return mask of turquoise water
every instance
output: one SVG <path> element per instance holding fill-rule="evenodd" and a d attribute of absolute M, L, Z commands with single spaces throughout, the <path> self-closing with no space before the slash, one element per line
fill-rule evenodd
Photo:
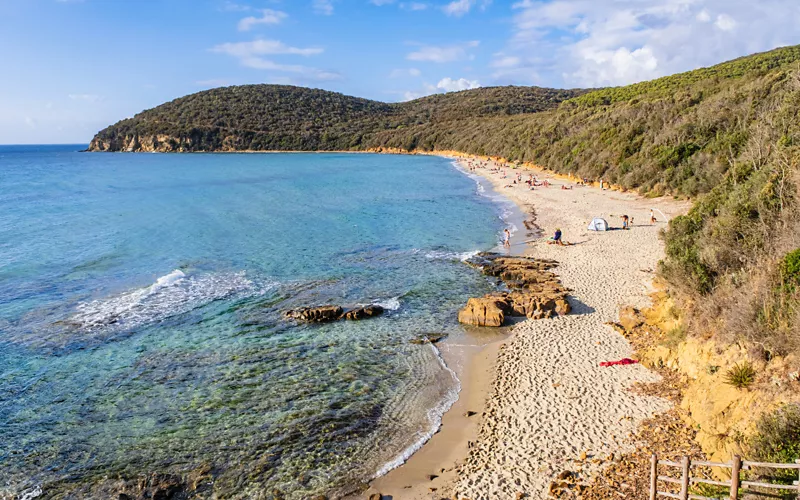
<path fill-rule="evenodd" d="M 202 468 L 214 479 L 206 494 L 243 499 L 276 487 L 290 499 L 344 491 L 396 465 L 428 436 L 458 391 L 459 383 L 432 346 L 411 344 L 409 340 L 424 332 L 462 333 L 454 314 L 469 296 L 489 291 L 494 285 L 460 262 L 466 253 L 495 247 L 502 224 L 498 206 L 479 194 L 474 182 L 441 157 L 323 154 L 178 155 L 77 153 L 78 147 L 0 147 L 0 423 L 0 495 L 37 492 L 56 497 L 81 487 L 84 496 L 107 477 L 129 478 L 155 472 L 185 475 Z M 292 307 L 332 303 L 348 306 L 380 302 L 389 311 L 375 320 L 307 326 L 284 322 L 280 313 Z"/>

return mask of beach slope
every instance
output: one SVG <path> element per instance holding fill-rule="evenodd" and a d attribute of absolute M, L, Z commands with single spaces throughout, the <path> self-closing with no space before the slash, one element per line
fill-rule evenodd
<path fill-rule="evenodd" d="M 618 455 L 634 446 L 628 438 L 642 420 L 669 407 L 667 401 L 637 395 L 628 390 L 634 383 L 655 381 L 658 377 L 640 365 L 601 367 L 600 362 L 617 360 L 634 355 L 627 341 L 605 323 L 617 320 L 621 305 L 646 306 L 656 265 L 664 250 L 657 234 L 666 222 L 661 213 L 670 218 L 687 210 L 688 204 L 668 199 L 644 199 L 636 195 L 581 185 L 537 171 L 506 169 L 498 173 L 478 168 L 474 173 L 486 176 L 494 185 L 496 190 L 518 203 L 525 210 L 535 209 L 538 224 L 548 237 L 558 227 L 572 246 L 547 245 L 544 238 L 530 245 L 525 254 L 560 261 L 556 272 L 572 291 L 573 314 L 550 320 L 526 321 L 515 327 L 513 336 L 500 348 L 496 369 L 477 438 L 460 468 L 455 493 L 457 498 L 481 499 L 518 498 L 518 492 L 533 498 L 546 498 L 551 483 L 562 471 L 574 471 L 579 481 L 586 480 L 614 454 Z M 634 223 L 630 230 L 588 231 L 587 226 L 593 217 L 604 217 L 613 228 L 622 228 L 621 215 L 633 217 Z M 548 179 L 551 187 L 529 188 L 524 182 L 532 172 L 539 182 Z M 649 209 L 657 208 L 658 223 L 650 224 Z M 523 184 L 511 184 L 517 172 L 523 173 Z"/>

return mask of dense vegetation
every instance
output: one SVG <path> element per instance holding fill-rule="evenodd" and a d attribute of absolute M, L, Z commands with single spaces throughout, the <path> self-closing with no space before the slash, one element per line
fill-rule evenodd
<path fill-rule="evenodd" d="M 694 306 L 688 314 L 692 330 L 713 331 L 731 340 L 743 339 L 761 346 L 769 354 L 800 350 L 800 284 L 798 280 L 800 231 L 795 201 L 800 163 L 800 47 L 787 47 L 714 66 L 624 87 L 588 91 L 514 87 L 487 88 L 434 96 L 398 104 L 386 104 L 318 90 L 266 85 L 221 88 L 184 97 L 145 112 L 99 132 L 91 149 L 190 151 L 213 150 L 363 150 L 373 148 L 432 151 L 453 150 L 535 163 L 555 171 L 599 179 L 652 196 L 670 194 L 695 199 L 691 213 L 673 220 L 665 234 L 667 257 L 659 270 Z"/>
<path fill-rule="evenodd" d="M 404 103 L 388 104 L 321 90 L 279 85 L 248 85 L 214 89 L 180 98 L 122 121 L 98 133 L 92 144 L 93 149 L 114 150 L 212 151 L 217 150 L 356 150 L 370 147 L 375 133 L 382 131 L 396 131 L 419 124 L 459 120 L 474 117 L 501 116 L 529 113 L 550 109 L 566 99 L 580 95 L 586 91 L 545 89 L 534 87 L 502 87 L 484 88 L 456 93 L 434 95 Z M 154 146 L 151 137 L 160 135 L 168 138 Z"/>

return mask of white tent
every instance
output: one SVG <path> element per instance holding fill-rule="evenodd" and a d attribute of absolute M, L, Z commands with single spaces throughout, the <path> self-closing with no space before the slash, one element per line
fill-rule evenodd
<path fill-rule="evenodd" d="M 594 231 L 607 231 L 609 228 L 607 221 L 602 218 L 594 218 L 589 225 L 587 229 Z"/>

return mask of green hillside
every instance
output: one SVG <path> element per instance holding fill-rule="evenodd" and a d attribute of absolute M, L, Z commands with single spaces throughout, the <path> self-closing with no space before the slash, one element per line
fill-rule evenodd
<path fill-rule="evenodd" d="M 388 104 L 321 90 L 279 85 L 248 85 L 214 89 L 186 96 L 141 113 L 130 119 L 124 120 L 98 133 L 91 145 L 91 150 L 127 151 L 304 150 L 355 150 L 370 147 L 376 133 L 427 123 L 437 123 L 474 117 L 505 116 L 552 109 L 564 100 L 581 95 L 585 91 L 544 89 L 533 87 L 495 87 L 427 97 L 404 103 Z"/>

